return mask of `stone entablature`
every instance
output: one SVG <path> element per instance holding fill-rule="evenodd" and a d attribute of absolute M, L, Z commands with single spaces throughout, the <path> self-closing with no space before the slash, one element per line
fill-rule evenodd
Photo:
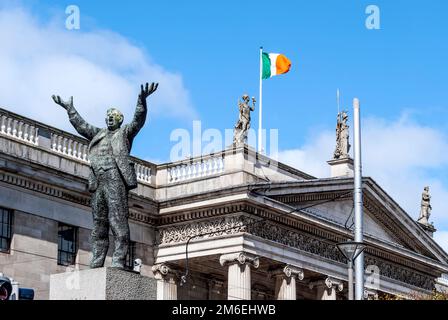
<path fill-rule="evenodd" d="M 159 227 L 168 226 L 183 225 L 183 223 L 193 220 L 202 220 L 209 223 L 213 217 L 229 216 L 243 212 L 253 217 L 275 221 L 285 226 L 311 234 L 319 238 L 329 239 L 335 243 L 343 241 L 350 237 L 350 232 L 345 229 L 343 225 L 337 224 L 321 219 L 319 221 L 303 219 L 311 216 L 304 211 L 305 215 L 301 214 L 302 210 L 286 215 L 284 210 L 290 211 L 294 208 L 284 207 L 261 207 L 249 197 L 242 201 L 236 201 L 221 205 L 216 204 L 203 208 L 193 206 L 188 209 L 183 208 L 170 214 L 162 214 L 158 222 Z M 375 254 L 385 259 L 389 259 L 401 264 L 407 265 L 411 268 L 417 268 L 420 263 L 426 264 L 430 261 L 438 265 L 438 261 L 419 254 L 414 251 L 395 245 L 373 236 L 366 235 L 366 239 L 389 252 L 399 252 L 403 258 L 399 259 L 396 254 L 384 254 L 382 250 L 376 250 Z M 346 191 L 338 191 L 334 193 L 313 194 L 312 201 L 328 201 L 328 203 L 342 199 L 346 199 Z M 323 231 L 322 227 L 331 230 L 337 228 L 341 235 L 336 237 L 334 233 Z M 247 188 L 238 188 L 238 192 L 247 192 Z M 308 194 L 303 196 L 308 200 L 312 197 Z M 418 257 L 419 264 L 411 262 Z M 429 265 L 427 271 L 431 270 L 435 266 Z M 318 228 L 316 223 L 321 224 Z M 175 206 L 174 202 L 169 204 Z M 299 208 L 307 205 L 300 205 Z M 209 197 L 213 198 L 212 193 Z"/>
<path fill-rule="evenodd" d="M 31 192 L 36 192 L 46 196 L 53 197 L 86 207 L 86 210 L 90 211 L 90 204 L 91 198 L 89 193 L 74 190 L 67 187 L 58 187 L 53 184 L 49 184 L 34 178 L 25 177 L 18 174 L 0 170 L 0 181 L 9 185 L 19 187 L 30 191 Z M 151 206 L 155 208 L 153 210 L 142 212 L 144 211 L 132 208 L 130 210 L 129 216 L 131 220 L 150 225 L 155 225 L 157 219 L 155 213 L 156 204 L 152 200 L 146 199 L 145 202 L 149 202 L 150 207 Z M 131 195 L 130 205 L 141 202 L 141 198 L 137 198 L 135 195 Z"/>
<path fill-rule="evenodd" d="M 164 246 L 185 243 L 191 238 L 196 240 L 202 239 L 222 237 L 223 235 L 250 234 L 319 256 L 319 257 L 343 264 L 347 263 L 335 245 L 336 243 L 343 241 L 344 237 L 340 235 L 331 235 L 327 232 L 321 231 L 319 236 L 314 235 L 301 231 L 283 226 L 277 223 L 267 220 L 262 220 L 250 217 L 246 215 L 235 215 L 211 220 L 185 224 L 163 228 L 159 230 L 158 244 Z M 411 267 L 405 267 L 407 260 L 402 259 L 398 261 L 396 253 L 390 252 L 387 256 L 390 260 L 385 260 L 378 256 L 385 256 L 384 251 L 377 249 L 370 245 L 366 250 L 366 265 L 372 264 L 378 266 L 382 271 L 380 276 L 403 282 L 412 286 L 430 291 L 434 285 L 434 280 L 437 275 L 433 270 L 415 264 Z M 418 272 L 419 268 L 426 271 Z"/>

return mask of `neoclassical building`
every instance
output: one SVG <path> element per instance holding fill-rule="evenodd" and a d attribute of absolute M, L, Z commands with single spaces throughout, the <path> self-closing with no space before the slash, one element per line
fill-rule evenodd
<path fill-rule="evenodd" d="M 142 260 L 141 274 L 158 279 L 157 299 L 347 299 L 347 262 L 336 247 L 337 243 L 353 239 L 353 179 L 350 159 L 329 160 L 329 178 L 320 179 L 260 154 L 244 146 L 209 155 L 158 165 L 134 158 L 139 184 L 131 193 L 129 201 L 132 246 L 128 254 L 129 268 L 136 257 Z M 0 108 L 0 272 L 15 279 L 21 286 L 35 289 L 37 299 L 48 299 L 50 274 L 88 268 L 90 247 L 89 236 L 92 225 L 89 194 L 86 185 L 88 170 L 87 140 Z M 441 275 L 448 273 L 448 255 L 432 238 L 433 228 L 427 228 L 416 222 L 416 215 L 410 216 L 371 177 L 363 177 L 366 284 L 365 298 L 378 298 L 385 294 L 401 296 L 430 293 Z"/>

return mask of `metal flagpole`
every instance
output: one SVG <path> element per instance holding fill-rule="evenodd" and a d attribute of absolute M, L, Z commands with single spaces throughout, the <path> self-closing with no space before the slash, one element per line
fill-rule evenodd
<path fill-rule="evenodd" d="M 361 140 L 360 117 L 360 108 L 358 99 L 354 98 L 353 102 L 354 114 L 354 200 L 355 222 L 355 241 L 363 243 L 363 209 L 362 186 L 362 177 L 361 154 Z M 364 254 L 362 251 L 355 260 L 355 300 L 363 300 L 364 292 Z"/>
<path fill-rule="evenodd" d="M 260 68 L 259 87 L 259 117 L 258 136 L 258 153 L 262 153 L 263 144 L 262 139 L 262 78 L 263 68 L 262 57 L 263 47 L 260 47 Z"/>

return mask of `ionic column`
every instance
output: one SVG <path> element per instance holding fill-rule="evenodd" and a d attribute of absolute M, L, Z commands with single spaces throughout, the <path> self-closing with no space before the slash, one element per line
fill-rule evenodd
<path fill-rule="evenodd" d="M 328 276 L 325 280 L 321 280 L 314 282 L 310 283 L 309 287 L 312 289 L 315 287 L 317 288 L 317 299 L 320 300 L 336 300 L 336 291 L 342 291 L 343 289 L 343 285 L 342 281 L 329 277 Z"/>
<path fill-rule="evenodd" d="M 162 263 L 163 264 L 157 264 L 152 267 L 152 271 L 154 275 L 157 280 L 157 300 L 177 300 L 177 273 L 166 265 Z"/>
<path fill-rule="evenodd" d="M 241 252 L 239 253 L 221 255 L 220 260 L 220 264 L 223 266 L 228 265 L 228 300 L 251 300 L 251 271 L 250 267 L 259 268 L 259 258 L 247 253 Z"/>
<path fill-rule="evenodd" d="M 275 290 L 277 300 L 296 300 L 296 279 L 303 280 L 304 276 L 304 273 L 302 269 L 293 266 L 287 265 L 282 268 L 271 271 L 270 274 L 271 277 L 275 277 L 276 281 L 276 285 Z"/>

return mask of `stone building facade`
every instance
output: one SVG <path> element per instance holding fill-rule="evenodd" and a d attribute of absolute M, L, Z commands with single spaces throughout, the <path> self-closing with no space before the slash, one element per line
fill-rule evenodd
<path fill-rule="evenodd" d="M 319 179 L 255 152 L 245 145 L 213 154 L 160 165 L 134 158 L 139 184 L 131 193 L 129 201 L 132 248 L 128 255 L 130 264 L 136 257 L 142 260 L 141 274 L 158 279 L 157 298 L 163 299 L 347 299 L 347 263 L 334 245 L 352 238 L 353 201 L 352 197 L 353 181 L 350 172 L 350 160 L 330 162 L 332 177 Z M 34 288 L 38 299 L 49 299 L 49 275 L 89 267 L 89 236 L 92 225 L 89 194 L 86 185 L 88 170 L 87 141 L 82 138 L 0 108 L 0 209 L 2 216 L 0 271 L 19 282 L 20 286 Z M 370 177 L 363 178 L 366 280 L 366 297 L 373 298 L 385 293 L 402 296 L 414 293 L 429 293 L 434 288 L 436 279 L 448 271 L 448 256 L 434 240 L 430 234 L 417 223 Z"/>

